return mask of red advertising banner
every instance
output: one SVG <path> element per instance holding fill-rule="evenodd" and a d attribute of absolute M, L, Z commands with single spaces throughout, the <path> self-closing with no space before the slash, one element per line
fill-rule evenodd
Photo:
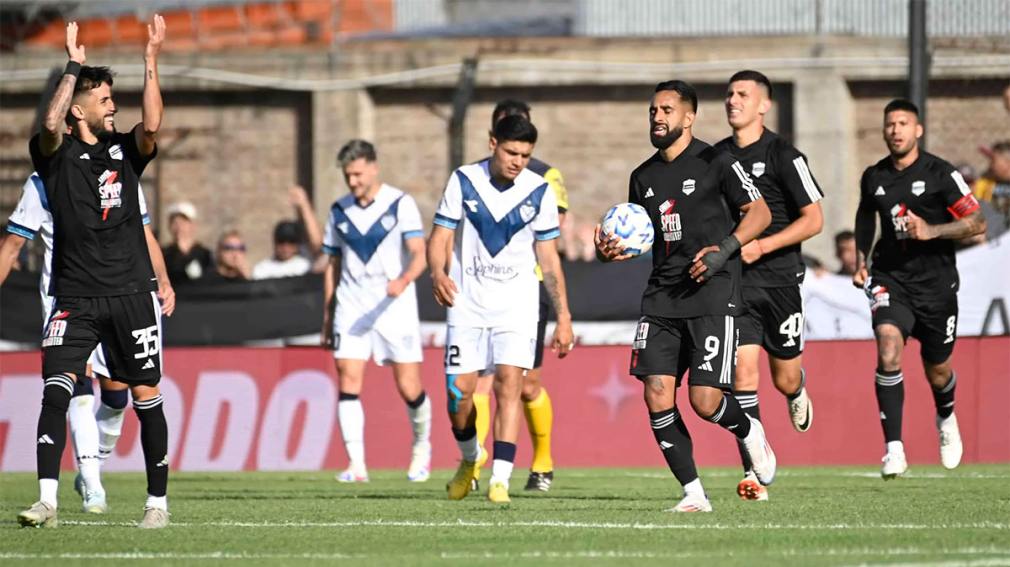
<path fill-rule="evenodd" d="M 336 418 L 338 389 L 331 356 L 318 348 L 170 348 L 165 351 L 165 375 L 162 386 L 170 429 L 170 458 L 176 470 L 206 471 L 339 469 L 347 464 Z M 629 350 L 626 346 L 579 347 L 562 362 L 548 354 L 542 374 L 554 404 L 554 458 L 557 466 L 665 466 L 650 430 L 639 383 L 627 374 Z M 781 466 L 878 463 L 884 449 L 874 394 L 875 347 L 871 341 L 807 342 L 805 357 L 809 391 L 816 407 L 812 431 L 800 435 L 790 427 L 784 398 L 774 390 L 766 373 L 760 391 L 764 424 Z M 1010 413 L 1003 407 L 1010 396 L 1010 337 L 959 339 L 953 361 L 959 378 L 956 410 L 965 446 L 964 462 L 1010 462 Z M 35 466 L 35 430 L 41 396 L 40 358 L 37 352 L 0 354 L 0 471 L 32 471 Z M 366 457 L 370 468 L 407 468 L 411 438 L 405 405 L 396 394 L 390 369 L 369 365 L 362 397 L 366 418 Z M 905 356 L 905 406 L 904 435 L 908 459 L 915 464 L 939 462 L 932 398 L 919 361 L 917 343 L 911 342 Z M 453 467 L 459 457 L 445 414 L 445 393 L 440 350 L 428 349 L 422 371 L 425 387 L 433 402 L 434 467 Z M 680 405 L 694 439 L 696 459 L 701 466 L 735 465 L 738 457 L 732 435 L 695 416 L 685 400 Z M 105 470 L 144 470 L 136 420 L 129 409 L 122 437 Z M 516 466 L 528 467 L 530 451 L 524 432 Z M 72 453 L 66 450 L 64 468 L 72 468 Z"/>

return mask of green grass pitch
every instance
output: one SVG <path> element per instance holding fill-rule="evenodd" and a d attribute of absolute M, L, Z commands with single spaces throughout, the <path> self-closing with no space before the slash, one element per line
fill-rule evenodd
<path fill-rule="evenodd" d="M 461 502 L 447 502 L 443 486 L 451 471 L 437 471 L 428 483 L 410 484 L 401 471 L 373 471 L 372 483 L 355 485 L 338 484 L 331 473 L 175 473 L 170 480 L 171 527 L 158 531 L 140 531 L 133 526 L 140 516 L 145 492 L 142 474 L 106 474 L 111 511 L 105 516 L 80 513 L 80 499 L 72 490 L 72 473 L 64 473 L 58 529 L 21 529 L 15 515 L 37 497 L 34 474 L 0 474 L 0 564 L 68 565 L 389 565 L 400 567 L 419 565 L 673 565 L 675 560 L 720 567 L 766 565 L 1010 565 L 1010 465 L 974 465 L 947 472 L 937 467 L 913 466 L 908 477 L 884 483 L 874 468 L 781 468 L 768 503 L 741 502 L 735 497 L 736 469 L 704 469 L 701 475 L 716 512 L 679 515 L 663 512 L 675 503 L 680 491 L 667 471 L 659 469 L 561 469 L 549 494 L 524 494 L 525 471 L 516 470 L 511 506 L 494 506 L 479 493 Z"/>

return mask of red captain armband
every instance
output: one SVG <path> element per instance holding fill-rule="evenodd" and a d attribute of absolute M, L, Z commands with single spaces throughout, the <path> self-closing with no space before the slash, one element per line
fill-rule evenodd
<path fill-rule="evenodd" d="M 962 218 L 974 212 L 980 208 L 980 204 L 972 194 L 966 194 L 952 205 L 948 207 L 948 211 L 957 219 Z"/>

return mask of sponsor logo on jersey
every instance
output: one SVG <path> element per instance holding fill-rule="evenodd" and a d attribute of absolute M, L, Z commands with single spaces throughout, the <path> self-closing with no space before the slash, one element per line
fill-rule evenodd
<path fill-rule="evenodd" d="M 878 186 L 878 187 L 874 193 L 875 196 L 884 196 L 885 192 L 882 186 Z"/>
<path fill-rule="evenodd" d="M 766 164 L 763 162 L 755 162 L 752 166 L 752 175 L 756 177 L 762 176 L 765 172 L 766 168 Z"/>
<path fill-rule="evenodd" d="M 908 238 L 908 222 L 910 217 L 907 216 L 908 210 L 907 206 L 903 203 L 899 203 L 890 208 L 891 218 L 896 239 L 902 240 Z"/>
<path fill-rule="evenodd" d="M 695 191 L 696 184 L 694 179 L 686 179 L 683 183 L 682 190 L 685 195 L 689 195 Z"/>
<path fill-rule="evenodd" d="M 652 188 L 650 187 L 649 187 L 646 192 L 643 198 L 649 198 L 654 197 L 654 193 Z"/>
<path fill-rule="evenodd" d="M 502 265 L 490 263 L 484 264 L 476 255 L 473 259 L 473 264 L 465 268 L 465 273 L 470 276 L 501 282 L 509 281 L 515 278 L 519 273 L 511 266 Z"/>
<path fill-rule="evenodd" d="M 109 154 L 112 159 L 118 160 L 122 160 L 123 154 L 121 147 L 118 143 L 109 148 Z"/>
<path fill-rule="evenodd" d="M 670 199 L 660 205 L 659 210 L 661 214 L 660 219 L 661 227 L 665 242 L 672 242 L 681 240 L 682 236 L 682 228 L 681 219 L 679 213 L 672 212 L 677 201 Z"/>
<path fill-rule="evenodd" d="M 118 172 L 114 171 L 106 170 L 99 178 L 99 186 L 100 206 L 103 210 L 102 219 L 107 220 L 109 210 L 114 207 L 118 208 L 122 206 L 121 191 L 122 187 L 122 183 L 118 181 Z"/>
<path fill-rule="evenodd" d="M 916 181 L 912 183 L 911 190 L 912 194 L 916 196 L 916 197 L 920 196 L 925 192 L 926 188 L 924 181 Z"/>

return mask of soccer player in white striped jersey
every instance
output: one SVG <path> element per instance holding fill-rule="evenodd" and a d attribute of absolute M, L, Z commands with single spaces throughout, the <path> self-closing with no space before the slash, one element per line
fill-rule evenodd
<path fill-rule="evenodd" d="M 111 380 L 103 348 L 100 344 L 91 355 L 88 362 L 88 376 L 98 376 L 101 388 L 101 401 L 96 419 L 91 378 L 76 380 L 68 417 L 79 473 L 75 481 L 75 490 L 83 497 L 82 510 L 91 513 L 103 513 L 107 511 L 106 493 L 101 481 L 100 466 L 112 452 L 120 435 L 127 401 L 127 385 Z M 19 252 L 26 242 L 40 235 L 44 248 L 44 258 L 39 288 L 42 302 L 43 320 L 48 322 L 54 299 L 49 293 L 53 250 L 53 220 L 41 178 L 34 171 L 24 183 L 19 201 L 7 223 L 7 233 L 0 247 L 0 286 L 5 281 Z M 152 231 L 142 190 L 138 185 L 139 198 L 149 253 L 159 282 L 159 292 L 163 301 L 162 312 L 169 316 L 174 309 L 174 292 L 168 279 L 160 246 Z"/>
<path fill-rule="evenodd" d="M 409 481 L 425 482 L 430 476 L 431 446 L 430 442 L 431 404 L 423 389 L 420 377 L 422 355 L 419 318 L 414 280 L 425 270 L 424 235 L 420 214 L 412 197 L 380 181 L 377 154 L 373 145 L 365 140 L 351 140 L 338 153 L 337 159 L 351 193 L 334 202 L 326 228 L 323 246 L 331 261 L 324 280 L 324 303 L 323 342 L 333 348 L 339 382 L 338 419 L 349 460 L 348 468 L 336 476 L 340 482 L 368 482 L 364 441 L 364 412 L 360 399 L 366 361 L 372 357 L 377 364 L 391 363 L 398 392 L 406 404 L 413 435 L 412 455 L 407 474 Z"/>
<path fill-rule="evenodd" d="M 558 318 L 552 344 L 561 357 L 574 346 L 564 278 L 556 245 L 559 232 L 557 203 L 547 181 L 527 168 L 536 141 L 537 129 L 522 115 L 502 118 L 493 129 L 491 158 L 456 169 L 450 176 L 436 214 L 427 252 L 436 301 L 448 307 L 445 361 L 450 420 L 463 460 L 447 487 L 450 500 L 462 500 L 470 491 L 482 450 L 476 435 L 474 398 L 478 374 L 493 372 L 496 404 L 492 474 L 488 488 L 488 499 L 496 503 L 510 502 L 508 493 L 522 411 L 521 396 L 524 374 L 534 367 L 537 331 L 539 283 L 534 269 L 539 261 L 545 286 Z"/>

